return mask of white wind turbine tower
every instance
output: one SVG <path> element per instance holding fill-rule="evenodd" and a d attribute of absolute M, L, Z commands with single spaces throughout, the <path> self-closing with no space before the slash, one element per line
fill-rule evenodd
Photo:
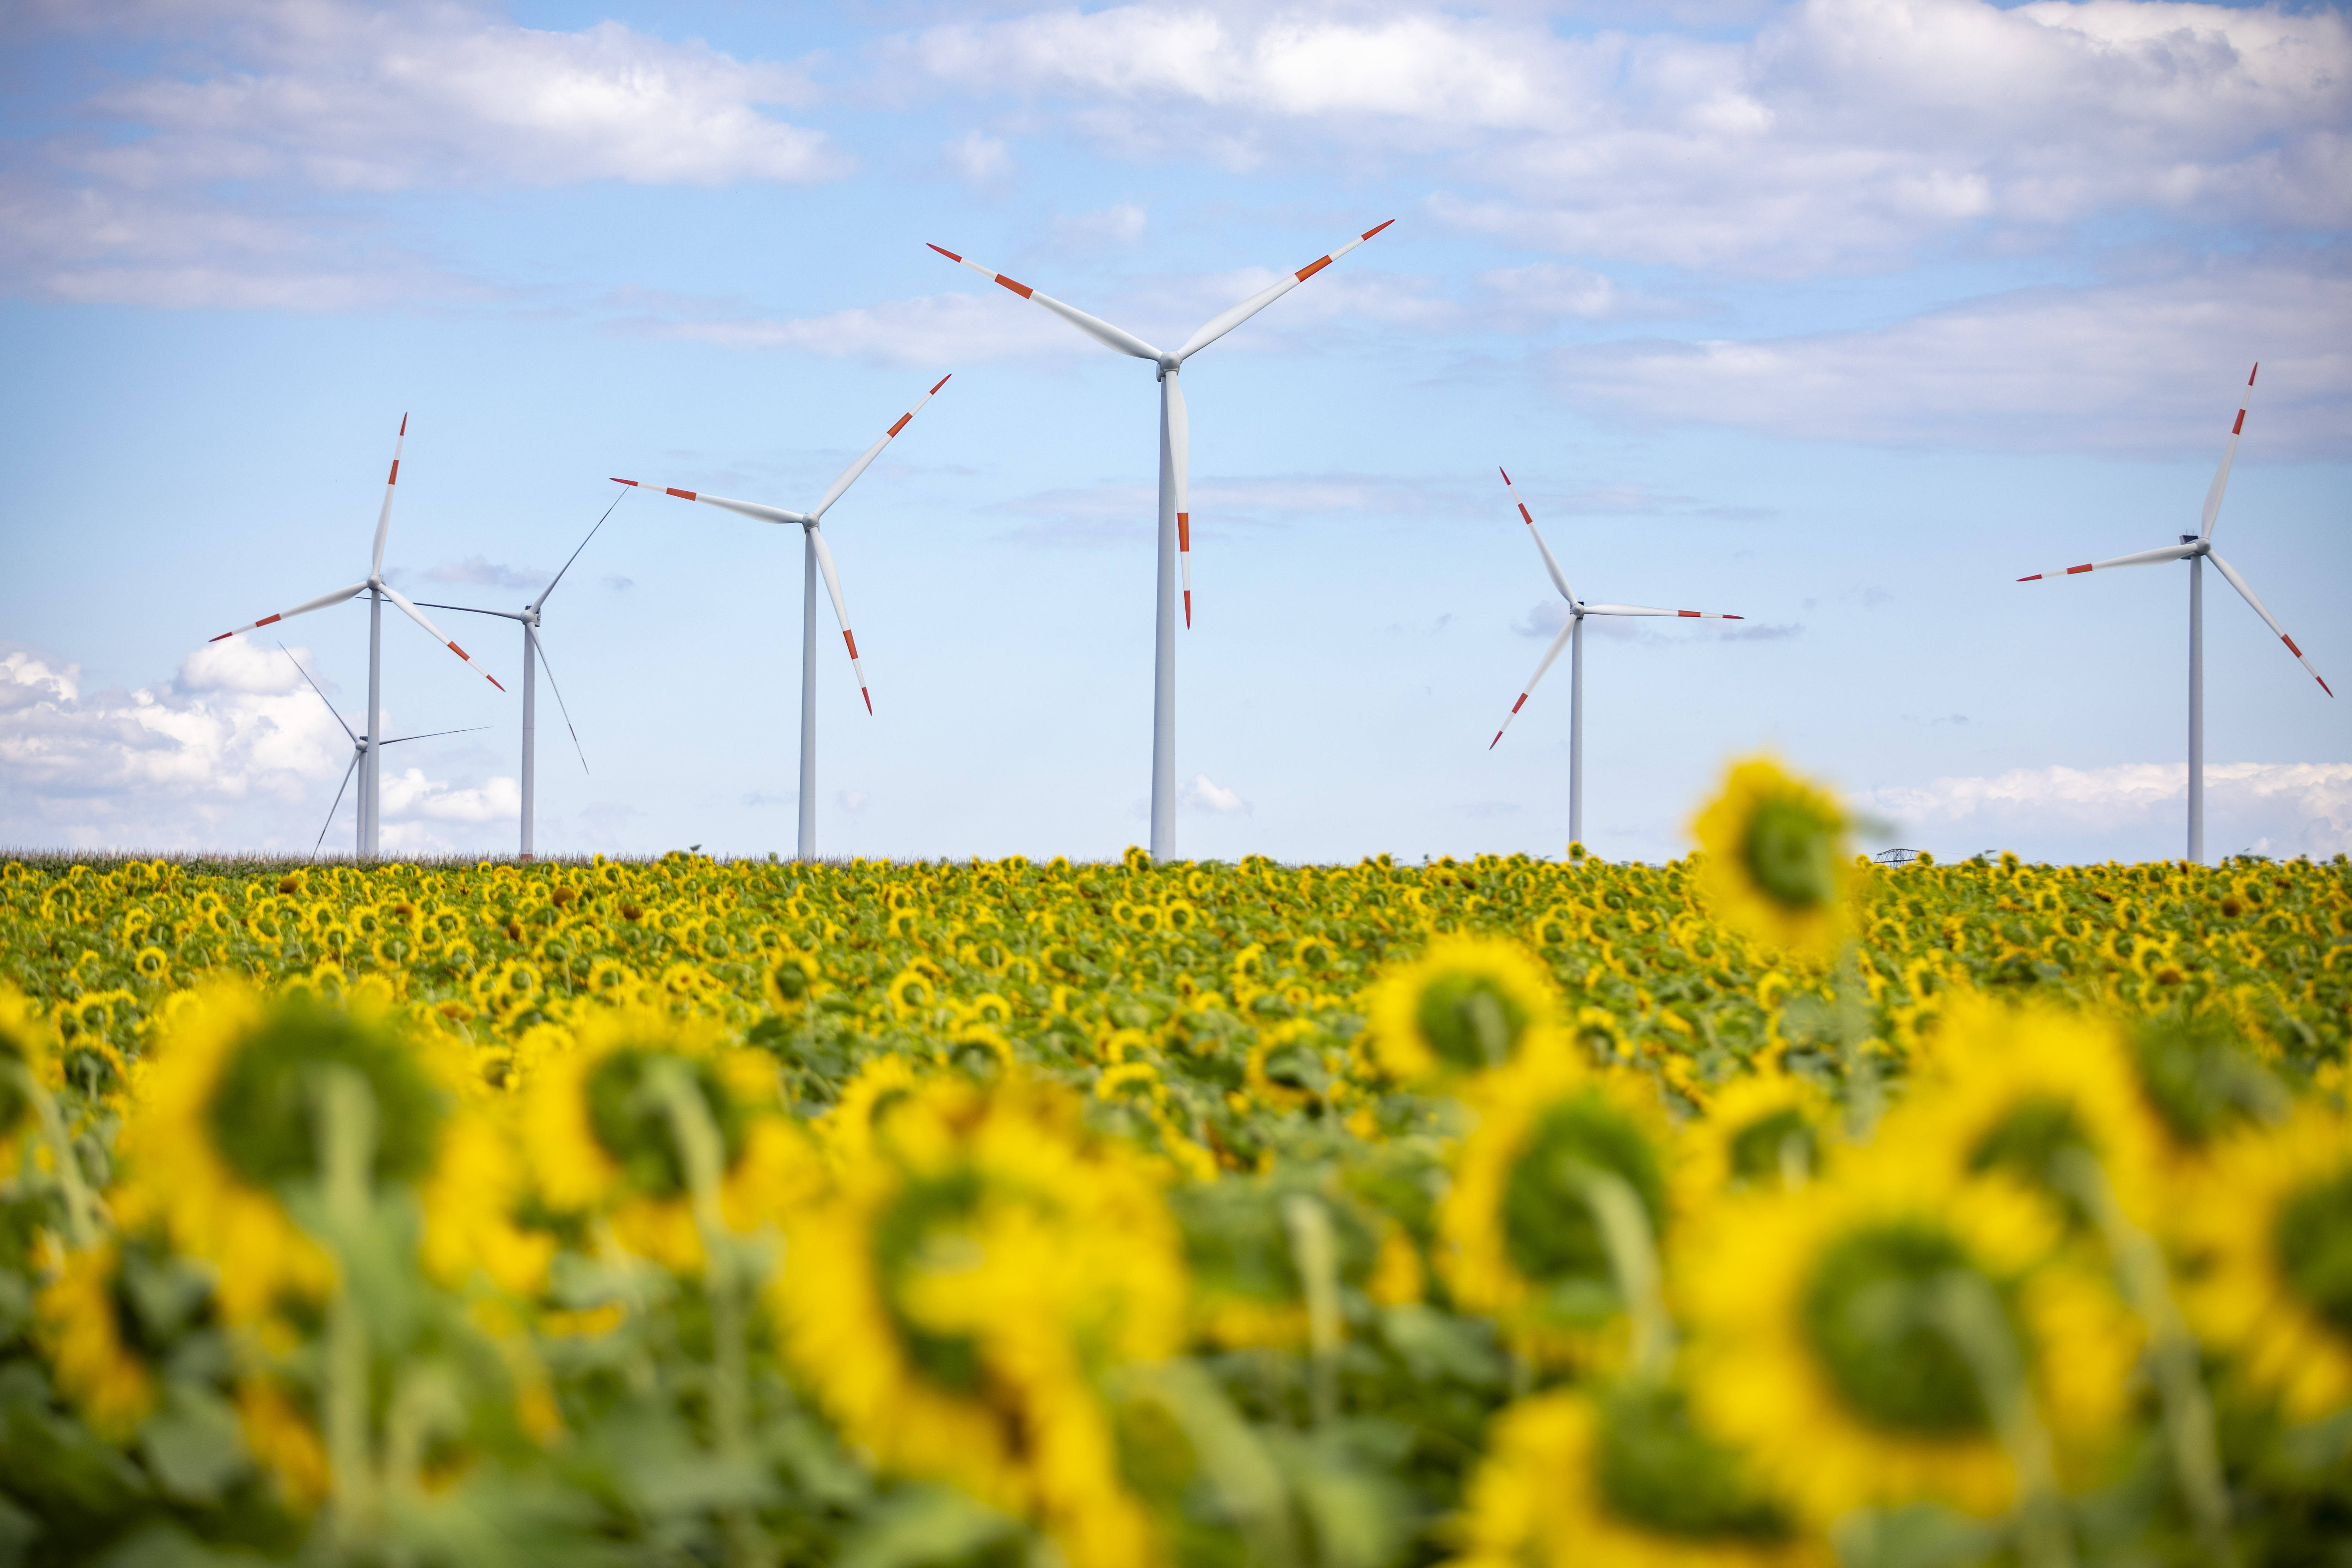
<path fill-rule="evenodd" d="M 302 677 L 327 707 L 329 711 L 352 742 L 354 754 L 339 786 L 338 792 L 314 844 L 311 858 L 315 858 L 353 773 L 369 749 L 366 738 L 353 732 L 301 664 L 280 642 L 279 646 Z M 459 733 L 475 732 L 489 727 L 478 726 L 462 729 L 387 739 L 383 744 L 387 745 Z"/>
<path fill-rule="evenodd" d="M 546 588 L 519 613 L 425 602 L 421 605 L 508 618 L 520 623 L 523 633 L 520 832 L 519 860 L 529 861 L 534 858 L 535 814 L 535 675 L 539 663 L 546 662 L 551 683 L 585 773 L 588 769 L 581 744 L 538 635 L 544 603 L 628 490 L 622 489 Z"/>
<path fill-rule="evenodd" d="M 810 511 L 805 513 L 671 487 L 661 488 L 617 478 L 613 482 L 718 507 L 762 521 L 802 526 L 804 539 L 800 755 L 796 858 L 806 861 L 815 857 L 815 583 L 822 572 L 863 698 L 871 715 L 873 707 L 850 625 L 835 561 L 819 526 L 823 517 L 952 375 L 945 375 L 835 479 Z"/>
<path fill-rule="evenodd" d="M 1175 795 L 1174 728 L 1174 631 L 1175 580 L 1181 559 L 1183 617 L 1188 629 L 1192 619 L 1188 494 L 1189 426 L 1178 375 L 1183 362 L 1392 223 L 1391 218 L 1213 318 L 1173 353 L 1160 351 L 1130 333 L 935 244 L 929 247 L 1055 314 L 1108 348 L 1154 363 L 1161 391 L 1155 634 L 1153 752 L 1150 849 L 1155 859 L 1173 858 Z"/>
<path fill-rule="evenodd" d="M 471 665 L 471 656 L 438 629 L 415 605 L 382 579 L 383 563 L 406 422 L 404 415 L 375 531 L 368 576 L 361 583 L 334 591 L 209 639 L 215 642 L 302 614 L 343 603 L 364 592 L 370 595 L 369 696 L 366 736 L 353 738 L 361 748 L 358 845 L 358 858 L 371 860 L 378 856 L 380 819 L 380 745 L 373 739 L 381 733 L 381 613 L 383 600 L 390 599 L 436 640 Z M 485 671 L 481 671 L 496 689 L 506 689 Z"/>
<path fill-rule="evenodd" d="M 2200 864 L 2204 859 L 2203 804 L 2202 564 L 2209 559 L 2332 699 L 2332 689 L 2260 600 L 2245 579 L 2211 548 L 2211 538 L 2242 429 L 2259 365 L 2258 362 L 2251 373 L 2217 472 L 2205 499 L 2199 534 L 2180 534 L 2177 544 L 2069 567 L 2059 573 L 2035 574 L 2017 580 L 2030 582 L 2118 567 L 2187 560 L 2190 564 L 2188 704 L 2188 797 L 2187 858 Z"/>
<path fill-rule="evenodd" d="M 1497 467 L 1507 490 L 1542 557 L 1550 580 L 1569 607 L 1569 621 L 1553 639 L 1490 745 L 1491 752 L 1565 645 L 1571 647 L 1571 687 L 1570 795 L 1570 842 L 1581 842 L 1581 636 L 1583 620 L 1589 616 L 1637 616 L 1740 620 L 1742 616 L 1614 604 L 1591 604 L 1578 599 L 1541 536 L 1525 503 L 1520 500 L 1506 471 Z"/>

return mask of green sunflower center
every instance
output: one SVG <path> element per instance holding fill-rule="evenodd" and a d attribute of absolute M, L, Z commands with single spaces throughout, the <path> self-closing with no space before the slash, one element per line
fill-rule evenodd
<path fill-rule="evenodd" d="M 375 1114 L 373 1174 L 379 1181 L 411 1182 L 424 1175 L 432 1162 L 444 1110 L 441 1098 L 404 1043 L 342 1013 L 297 999 L 273 1010 L 256 1031 L 234 1047 L 205 1113 L 208 1130 L 222 1158 L 246 1181 L 263 1188 L 310 1176 L 319 1169 L 316 1089 L 322 1069 L 341 1068 L 355 1072 L 370 1091 Z"/>
<path fill-rule="evenodd" d="M 1756 884 L 1774 901 L 1794 910 L 1810 910 L 1829 906 L 1836 893 L 1836 823 L 1802 800 L 1775 795 L 1760 802 L 1751 816 L 1741 847 L 1742 858 Z"/>
<path fill-rule="evenodd" d="M 1789 1163 L 1793 1161 L 1801 1172 L 1811 1175 L 1819 1161 L 1819 1135 L 1796 1107 L 1785 1107 L 1758 1118 L 1740 1128 L 1730 1140 L 1727 1151 L 1730 1178 L 1736 1183 L 1779 1184 Z"/>
<path fill-rule="evenodd" d="M 1877 1225 L 1844 1236 L 1824 1249 L 1799 1304 L 1803 1333 L 1843 1401 L 1873 1423 L 1902 1432 L 1928 1436 L 1974 1436 L 1989 1429 L 1988 1414 L 1977 1382 L 1962 1352 L 1913 1308 L 1942 1276 L 1973 1267 L 1960 1241 L 1938 1227 L 1916 1221 Z"/>
<path fill-rule="evenodd" d="M 1439 975 L 1422 990 L 1415 1020 L 1423 1036 L 1435 1054 L 1453 1067 L 1474 1070 L 1507 1060 L 1529 1025 L 1528 1009 L 1494 977 L 1483 973 L 1459 971 Z"/>
<path fill-rule="evenodd" d="M 2005 1172 L 2036 1187 L 2046 1187 L 2052 1183 L 2053 1163 L 2060 1154 L 2073 1150 L 2096 1154 L 2095 1145 L 2072 1101 L 2054 1095 L 2033 1095 L 2021 1098 L 2002 1115 L 1969 1152 L 1969 1167 L 1972 1173 Z"/>
<path fill-rule="evenodd" d="M 1734 1452 L 1711 1440 L 1693 1426 L 1684 1395 L 1667 1388 L 1636 1388 L 1619 1393 L 1601 1405 L 1592 1460 L 1596 1490 L 1610 1513 L 1656 1532 L 1687 1539 L 1775 1542 L 1788 1538 L 1790 1521 L 1744 1475 Z"/>
<path fill-rule="evenodd" d="M 946 1174 L 910 1181 L 876 1220 L 872 1241 L 886 1304 L 911 1363 L 931 1383 L 961 1394 L 979 1392 L 984 1374 L 978 1341 L 970 1334 L 940 1331 L 918 1321 L 908 1304 L 908 1288 L 919 1278 L 964 1271 L 975 1263 L 980 1247 L 970 1232 L 984 1185 L 979 1173 L 964 1168 Z"/>
<path fill-rule="evenodd" d="M 667 1101 L 648 1088 L 647 1080 L 660 1064 L 683 1066 L 723 1144 L 723 1164 L 730 1169 L 744 1151 L 748 1121 L 710 1064 L 625 1047 L 605 1055 L 591 1070 L 585 1089 L 590 1124 L 594 1140 L 622 1169 L 625 1182 L 637 1192 L 662 1197 L 685 1190 L 688 1176 Z"/>
<path fill-rule="evenodd" d="M 1622 1178 L 1640 1199 L 1654 1237 L 1663 1233 L 1667 1211 L 1664 1178 L 1658 1152 L 1640 1126 L 1597 1090 L 1588 1089 L 1547 1108 L 1538 1117 L 1507 1180 L 1502 1201 L 1502 1221 L 1507 1251 L 1515 1268 L 1528 1280 L 1549 1284 L 1564 1305 L 1570 1303 L 1559 1286 L 1580 1297 L 1600 1292 L 1591 1304 L 1601 1313 L 1616 1308 L 1614 1279 L 1606 1241 L 1587 1196 L 1586 1173 L 1605 1172 Z"/>
<path fill-rule="evenodd" d="M 2288 1284 L 2317 1314 L 2341 1333 L 2352 1335 L 2352 1167 L 2294 1193 L 2281 1207 L 2274 1224 L 2273 1246 Z"/>

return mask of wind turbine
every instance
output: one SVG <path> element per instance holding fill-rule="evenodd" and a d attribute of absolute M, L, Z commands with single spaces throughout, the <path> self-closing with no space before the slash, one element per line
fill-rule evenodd
<path fill-rule="evenodd" d="M 383 563 L 406 421 L 404 415 L 375 531 L 368 576 L 361 583 L 334 591 L 209 639 L 215 642 L 300 615 L 342 603 L 364 592 L 370 595 L 370 626 L 368 731 L 370 737 L 379 731 L 381 714 L 381 612 L 383 600 L 390 599 L 436 640 L 471 665 L 471 656 L 438 629 L 415 604 L 382 580 Z M 380 818 L 380 749 L 370 741 L 354 738 L 361 748 L 358 858 L 372 860 L 378 854 Z M 499 691 L 506 689 L 485 671 L 480 671 Z"/>
<path fill-rule="evenodd" d="M 1571 647 L 1571 693 L 1570 791 L 1570 842 L 1581 842 L 1581 635 L 1583 620 L 1589 616 L 1641 616 L 1735 620 L 1745 619 L 1742 616 L 1614 604 L 1591 604 L 1578 599 L 1541 536 L 1526 504 L 1520 500 L 1506 471 L 1497 467 L 1507 489 L 1539 552 L 1550 580 L 1569 607 L 1569 620 L 1548 648 L 1490 745 L 1492 751 L 1565 645 Z"/>
<path fill-rule="evenodd" d="M 814 506 L 805 513 L 671 487 L 657 488 L 659 493 L 718 507 L 761 521 L 802 526 L 804 539 L 800 755 L 796 858 L 805 861 L 815 857 L 815 583 L 821 571 L 869 715 L 873 710 L 833 556 L 819 527 L 823 517 L 952 375 L 945 375 L 832 482 Z M 632 479 L 615 478 L 613 482 L 633 489 L 657 489 Z"/>
<path fill-rule="evenodd" d="M 1189 425 L 1178 376 L 1183 362 L 1391 224 L 1389 219 L 1212 319 L 1173 353 L 1161 351 L 1118 327 L 934 244 L 929 247 L 1052 312 L 1109 349 L 1152 362 L 1161 389 L 1155 630 L 1153 757 L 1150 849 L 1155 859 L 1174 856 L 1174 582 L 1181 560 L 1183 617 L 1188 630 L 1192 622 L 1188 487 Z"/>
<path fill-rule="evenodd" d="M 306 681 L 327 707 L 329 711 L 353 743 L 353 757 L 343 776 L 336 796 L 314 845 L 310 858 L 315 859 L 352 776 L 362 757 L 368 754 L 370 749 L 364 738 L 352 731 L 323 692 L 282 642 L 278 646 Z M 489 727 L 478 726 L 420 735 L 393 738 L 383 742 L 387 745 L 457 733 L 474 732 Z"/>
<path fill-rule="evenodd" d="M 547 662 L 550 679 L 585 773 L 589 769 L 574 727 L 537 635 L 544 603 L 628 490 L 621 491 L 545 589 L 519 613 L 425 602 L 422 605 L 511 619 L 520 623 L 523 633 L 522 725 L 519 860 L 529 861 L 534 858 L 535 804 L 535 673 L 539 662 Z"/>
<path fill-rule="evenodd" d="M 2203 804 L 2202 563 L 2209 559 L 2332 699 L 2333 691 L 2240 574 L 2212 550 L 2211 538 L 2241 436 L 2259 366 L 2258 361 L 2251 373 L 2218 469 L 2206 495 L 2199 534 L 2180 534 L 2177 544 L 2069 567 L 2062 573 L 2036 574 L 2017 580 L 2029 582 L 2120 567 L 2187 560 L 2190 564 L 2188 707 L 2188 793 L 2187 858 L 2203 862 Z"/>

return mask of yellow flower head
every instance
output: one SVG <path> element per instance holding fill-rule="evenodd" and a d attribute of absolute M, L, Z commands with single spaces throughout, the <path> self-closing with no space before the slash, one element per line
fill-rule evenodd
<path fill-rule="evenodd" d="M 2252 1382 L 2274 1392 L 2293 1419 L 2311 1420 L 2352 1405 L 2352 1123 L 2333 1109 L 2305 1101 L 2280 1129 L 2244 1131 L 2218 1147 L 2210 1170 L 2194 1188 L 2183 1219 L 2183 1244 L 2200 1266 L 2188 1280 L 2184 1304 L 2200 1332 L 2215 1345 L 2234 1353 Z"/>
<path fill-rule="evenodd" d="M 242 986 L 222 985 L 171 1007 L 155 1046 L 156 1065 L 123 1136 L 122 1152 L 130 1181 L 120 1208 L 126 1225 L 159 1221 L 175 1246 L 215 1265 L 223 1312 L 231 1321 L 251 1321 L 282 1293 L 315 1297 L 332 1279 L 326 1256 L 290 1221 L 279 1199 L 288 1187 L 316 1179 L 326 1129 L 317 1108 L 329 1074 L 352 1073 L 364 1085 L 374 1111 L 373 1175 L 380 1182 L 411 1186 L 425 1177 L 434 1164 L 450 1095 L 444 1064 L 425 1044 L 400 1039 L 377 1021 L 296 996 L 268 1005 Z"/>
<path fill-rule="evenodd" d="M 2157 1219 L 2157 1131 L 2141 1099 L 2126 1047 L 2113 1026 L 2046 1005 L 2011 1009 L 1979 994 L 1962 994 L 1947 1005 L 1912 1096 L 1885 1124 L 1879 1136 L 1890 1144 L 1912 1146 L 1925 1158 L 1944 1160 L 1967 1174 L 2000 1173 L 2055 1197 L 2066 1213 L 2080 1213 L 2084 1197 L 2069 1155 L 2089 1156 L 2126 1217 L 2143 1226 Z"/>
<path fill-rule="evenodd" d="M 1705 1115 L 1684 1127 L 1678 1138 L 1675 1185 L 1685 1207 L 1694 1209 L 1725 1193 L 1795 1190 L 1820 1176 L 1830 1155 L 1837 1112 L 1826 1095 L 1802 1079 L 1780 1071 L 1764 1071 L 1738 1079 L 1714 1094 Z"/>
<path fill-rule="evenodd" d="M 1829 1178 L 1799 1191 L 1720 1205 L 1685 1229 L 1676 1260 L 1691 1333 L 1690 1385 L 1696 1412 L 1710 1428 L 1753 1455 L 1764 1476 L 1813 1523 L 1824 1526 L 1854 1507 L 1932 1500 L 1988 1515 L 2011 1505 L 2017 1478 L 1991 1424 L 1976 1365 L 1933 1313 L 1955 1286 L 1979 1283 L 1995 1299 L 2040 1413 L 2069 1464 L 2093 1455 L 2127 1406 L 2127 1379 L 2139 1350 L 2138 1326 L 2096 1274 L 2053 1258 L 2063 1233 L 2049 1205 L 2006 1179 L 1963 1180 L 1947 1161 L 1923 1158 L 1884 1140 L 1871 1151 L 1845 1152 Z"/>
<path fill-rule="evenodd" d="M 1622 1182 L 1640 1201 L 1652 1237 L 1663 1239 L 1670 1226 L 1666 1122 L 1654 1089 L 1636 1074 L 1591 1072 L 1558 1054 L 1532 1056 L 1475 1081 L 1467 1091 L 1478 1122 L 1460 1149 L 1453 1185 L 1438 1215 L 1440 1268 L 1463 1309 L 1497 1317 L 1524 1349 L 1554 1360 L 1588 1353 L 1624 1306 L 1605 1232 L 1589 1194 L 1591 1174 L 1603 1173 Z"/>
<path fill-rule="evenodd" d="M 1832 1561 L 1821 1539 L 1800 1530 L 1790 1510 L 1775 1503 L 1741 1456 L 1698 1429 L 1690 1419 L 1684 1394 L 1671 1388 L 1633 1384 L 1604 1393 L 1557 1392 L 1520 1401 L 1496 1418 L 1486 1456 L 1469 1482 L 1462 1530 L 1465 1550 L 1448 1568 L 1809 1568 Z"/>
<path fill-rule="evenodd" d="M 1733 765 L 1721 794 L 1705 807 L 1692 825 L 1702 852 L 1701 879 L 1718 921 L 1768 947 L 1823 963 L 1834 957 L 1844 931 L 1851 877 L 1845 813 L 1830 795 L 1788 773 L 1775 763 L 1760 756 Z"/>
<path fill-rule="evenodd" d="M 44 1064 L 50 1059 L 50 1041 L 53 1037 L 37 1005 L 7 985 L 0 984 L 0 1182 L 13 1176 L 18 1163 L 20 1137 L 32 1129 L 36 1120 L 34 1091 Z"/>
<path fill-rule="evenodd" d="M 1121 1483 L 1111 1425 L 1096 1386 L 1102 1371 L 1120 1362 L 1162 1358 L 1182 1342 L 1184 1287 L 1180 1245 L 1154 1180 L 1133 1151 L 1086 1136 L 1075 1094 L 1017 1079 L 985 1089 L 954 1074 L 930 1078 L 874 1118 L 867 1152 L 844 1164 L 834 1190 L 787 1215 L 791 1263 L 772 1290 L 790 1359 L 853 1442 L 894 1472 L 951 1481 L 988 1504 L 1035 1519 L 1053 1533 L 1074 1568 L 1148 1563 L 1157 1556 L 1144 1513 Z"/>
<path fill-rule="evenodd" d="M 112 1242 L 67 1256 L 56 1278 L 43 1289 L 35 1305 L 38 1336 L 54 1367 L 58 1387 L 72 1400 L 94 1430 L 113 1442 L 127 1441 L 153 1409 L 156 1378 L 145 1361 L 131 1349 L 123 1320 L 125 1304 L 120 1298 L 121 1251 Z"/>
<path fill-rule="evenodd" d="M 1433 942 L 1420 958 L 1383 976 L 1366 997 L 1370 1043 L 1381 1068 L 1402 1082 L 1423 1083 L 1498 1066 L 1538 1049 L 1556 1047 L 1559 1001 L 1549 970 L 1515 942 L 1448 936 Z"/>

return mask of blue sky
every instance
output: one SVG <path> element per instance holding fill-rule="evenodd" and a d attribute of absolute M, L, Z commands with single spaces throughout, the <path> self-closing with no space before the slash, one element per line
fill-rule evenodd
<path fill-rule="evenodd" d="M 1666 857 L 1727 758 L 1766 747 L 1843 789 L 1900 844 L 2084 859 L 2179 853 L 2187 568 L 2018 585 L 2018 575 L 2166 543 L 2194 525 L 2250 363 L 2264 364 L 2216 541 L 2338 690 L 2352 683 L 2352 28 L 2341 9 L 2125 3 L 1591 5 L 679 5 L 34 3 L 0 13 L 0 845 L 307 849 L 325 819 L 349 747 L 271 639 L 205 639 L 361 576 L 395 428 L 411 418 L 386 565 L 413 598 L 519 607 L 605 509 L 617 474 L 800 508 L 944 372 L 956 376 L 827 518 L 877 711 L 870 719 L 821 608 L 819 846 L 842 855 L 1111 854 L 1146 836 L 1156 393 L 1150 373 L 924 248 L 941 243 L 1162 343 L 1383 218 L 1396 224 L 1188 364 L 1198 625 L 1178 645 L 1181 853 L 1311 859 L 1564 847 L 1569 683 L 1556 666 L 1497 750 L 1486 745 L 1557 625 L 1557 602 L 1495 474 L 1507 465 L 1581 595 L 1745 614 L 1744 623 L 1596 625 L 1586 648 L 1586 838 L 1612 857 Z M 709 508 L 631 497 L 549 605 L 545 639 L 592 771 L 583 772 L 541 687 L 539 839 L 543 850 L 790 852 L 797 767 L 799 541 Z M 2352 696 L 2331 701 L 2213 573 L 2206 578 L 2210 849 L 2330 854 L 2352 847 Z M 384 632 L 391 732 L 491 726 L 386 753 L 387 850 L 511 850 L 519 708 L 396 618 Z M 276 626 L 355 722 L 365 696 L 365 611 L 352 605 Z M 511 624 L 449 615 L 442 624 L 511 687 L 521 663 Z"/>

